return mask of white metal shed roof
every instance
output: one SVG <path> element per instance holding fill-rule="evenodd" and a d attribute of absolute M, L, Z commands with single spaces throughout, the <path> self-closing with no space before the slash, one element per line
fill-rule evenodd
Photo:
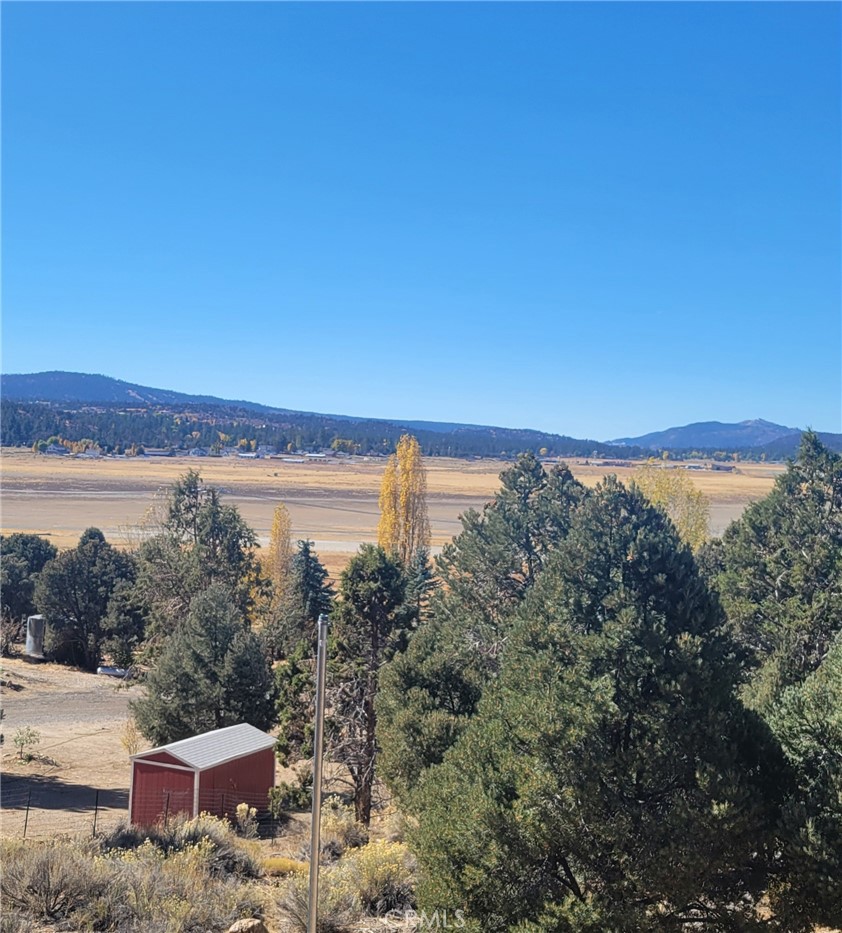
<path fill-rule="evenodd" d="M 241 757 L 271 748 L 275 745 L 275 738 L 248 724 L 239 724 L 198 735 L 163 746 L 145 751 L 132 756 L 132 760 L 140 760 L 154 753 L 166 752 L 190 767 L 200 771 L 217 766 Z"/>

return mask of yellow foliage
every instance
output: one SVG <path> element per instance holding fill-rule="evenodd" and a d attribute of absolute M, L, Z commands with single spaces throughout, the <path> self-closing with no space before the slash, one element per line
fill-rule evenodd
<path fill-rule="evenodd" d="M 633 481 L 654 506 L 661 508 L 672 521 L 681 539 L 694 550 L 698 549 L 708 537 L 710 502 L 707 496 L 695 487 L 687 474 L 676 469 L 668 469 L 656 466 L 651 460 L 634 472 Z"/>
<path fill-rule="evenodd" d="M 378 543 L 388 552 L 398 557 L 408 566 L 421 548 L 428 548 L 430 543 L 430 528 L 426 500 L 426 473 L 422 460 L 420 446 L 416 438 L 410 435 L 403 435 L 398 443 L 395 455 L 389 459 L 383 478 L 379 501 L 381 516 L 378 528 Z"/>
<path fill-rule="evenodd" d="M 308 863 L 288 858 L 272 856 L 263 860 L 263 868 L 265 873 L 270 876 L 281 876 L 299 873 L 303 874 L 308 872 L 309 868 Z"/>
<path fill-rule="evenodd" d="M 396 458 L 392 455 L 387 462 L 382 481 L 379 499 L 379 506 L 381 514 L 378 526 L 378 544 L 389 553 L 398 553 L 400 533 L 398 475 Z"/>
<path fill-rule="evenodd" d="M 279 503 L 275 509 L 266 564 L 266 570 L 273 586 L 273 598 L 275 606 L 279 604 L 289 586 L 292 569 L 293 550 L 291 540 L 291 521 L 289 513 L 284 503 Z"/>
<path fill-rule="evenodd" d="M 143 742 L 143 738 L 135 722 L 134 718 L 128 716 L 120 730 L 120 743 L 129 756 L 136 754 L 140 749 Z"/>
<path fill-rule="evenodd" d="M 347 853 L 333 868 L 331 880 L 338 893 L 350 897 L 358 898 L 364 907 L 369 908 L 384 902 L 397 906 L 403 901 L 409 898 L 414 884 L 415 862 L 407 846 L 401 843 L 378 840 Z"/>

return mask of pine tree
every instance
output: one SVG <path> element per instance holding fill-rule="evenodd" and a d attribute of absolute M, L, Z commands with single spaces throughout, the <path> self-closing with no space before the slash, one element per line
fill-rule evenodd
<path fill-rule="evenodd" d="M 585 492 L 566 467 L 557 467 L 548 474 L 533 455 L 526 454 L 501 475 L 502 487 L 495 500 L 480 513 L 470 510 L 462 516 L 463 532 L 444 548 L 436 566 L 442 586 L 430 598 L 428 618 L 411 639 L 409 647 L 384 669 L 379 703 L 383 746 L 382 770 L 392 791 L 409 807 L 411 791 L 425 769 L 440 760 L 475 711 L 485 685 L 495 677 L 514 614 L 541 573 L 547 557 L 567 535 L 572 516 Z"/>
<path fill-rule="evenodd" d="M 214 583 L 229 586 L 239 610 L 250 620 L 254 615 L 255 593 L 260 591 L 264 583 L 256 553 L 258 545 L 255 531 L 243 520 L 236 507 L 224 504 L 219 489 L 204 484 L 199 473 L 191 470 L 174 483 L 168 492 L 161 518 L 152 517 L 149 530 L 154 532 L 145 539 L 138 550 L 139 563 L 138 588 L 153 617 L 152 635 L 166 634 L 179 626 L 193 597 Z"/>
<path fill-rule="evenodd" d="M 334 594 L 334 590 L 328 579 L 327 570 L 319 560 L 313 549 L 313 542 L 306 540 L 299 540 L 297 550 L 292 561 L 293 585 L 298 591 L 304 618 L 313 627 L 321 614 L 330 614 Z"/>
<path fill-rule="evenodd" d="M 315 705 L 315 661 L 308 643 L 301 641 L 276 668 L 275 677 L 277 700 L 278 738 L 276 745 L 276 754 L 282 766 L 289 766 L 312 755 L 312 746 Z"/>
<path fill-rule="evenodd" d="M 57 548 L 40 535 L 17 533 L 6 536 L 0 536 L 0 593 L 2 597 L 2 614 L 18 623 L 24 617 L 35 613 L 36 608 L 33 599 L 37 578 L 46 565 L 58 555 Z"/>
<path fill-rule="evenodd" d="M 439 766 L 428 769 L 414 798 L 420 825 L 414 841 L 423 868 L 420 906 L 428 911 L 462 905 L 473 931 L 681 931 L 696 923 L 714 931 L 760 929 L 763 921 L 755 909 L 771 859 L 777 804 L 772 788 L 786 773 L 758 720 L 733 698 L 738 671 L 724 618 L 670 524 L 637 493 L 609 479 L 577 511 L 570 530 L 521 607 L 502 656 L 500 676 L 485 690 L 478 712 Z"/>
<path fill-rule="evenodd" d="M 48 623 L 47 650 L 55 659 L 77 664 L 94 671 L 101 660 L 102 646 L 108 634 L 107 616 L 111 598 L 121 581 L 134 582 L 136 565 L 133 557 L 118 550 L 108 543 L 99 529 L 89 528 L 82 535 L 76 548 L 64 552 L 45 565 L 37 579 L 34 600 L 40 612 L 44 614 Z"/>
<path fill-rule="evenodd" d="M 837 634 L 824 660 L 803 682 L 787 688 L 769 715 L 769 722 L 795 772 L 796 786 L 785 807 L 783 821 L 783 867 L 778 881 L 772 888 L 771 899 L 775 912 L 783 918 L 788 931 L 811 930 L 816 924 L 836 929 L 842 927 L 842 635 Z"/>
<path fill-rule="evenodd" d="M 717 562 L 722 569 L 716 581 L 727 614 L 746 656 L 748 669 L 754 673 L 745 693 L 746 702 L 761 710 L 771 707 L 786 687 L 800 682 L 822 662 L 835 635 L 842 629 L 842 457 L 825 448 L 814 433 L 804 433 L 798 458 L 778 480 L 767 498 L 752 505 L 725 531 Z"/>
<path fill-rule="evenodd" d="M 342 575 L 340 585 L 340 600 L 334 617 L 333 648 L 329 671 L 331 719 L 330 743 L 333 758 L 347 766 L 354 785 L 356 818 L 367 826 L 370 822 L 377 753 L 377 711 L 375 703 L 379 689 L 380 668 L 395 652 L 404 648 L 408 631 L 414 620 L 414 613 L 405 606 L 406 578 L 401 564 L 379 547 L 364 544 Z"/>
<path fill-rule="evenodd" d="M 131 704 L 139 729 L 154 745 L 161 745 L 214 729 L 245 722 L 261 729 L 269 729 L 275 717 L 275 697 L 271 671 L 256 636 L 249 631 L 228 587 L 215 583 L 204 592 L 194 597 L 183 625 L 168 639 L 156 665 L 147 677 L 145 696 Z"/>

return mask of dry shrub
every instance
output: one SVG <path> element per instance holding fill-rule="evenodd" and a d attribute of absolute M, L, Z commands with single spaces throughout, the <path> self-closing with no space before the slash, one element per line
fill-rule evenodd
<path fill-rule="evenodd" d="M 16 907 L 32 917 L 49 919 L 66 917 L 87 900 L 98 897 L 106 883 L 103 874 L 84 851 L 61 842 L 39 845 L 20 842 L 4 842 L 0 850 L 4 867 L 0 888 L 4 903 Z"/>
<path fill-rule="evenodd" d="M 259 852 L 254 846 L 239 839 L 227 821 L 202 812 L 198 817 L 191 819 L 180 817 L 173 820 L 166 826 L 159 824 L 149 827 L 122 826 L 102 838 L 102 845 L 107 850 L 133 850 L 148 841 L 167 856 L 207 841 L 207 867 L 211 874 L 219 876 L 232 875 L 249 878 L 256 878 L 262 873 Z"/>
<path fill-rule="evenodd" d="M 338 933 L 367 916 L 381 916 L 391 911 L 405 911 L 414 907 L 415 861 L 405 845 L 381 840 L 351 850 L 336 863 L 322 870 L 319 891 L 319 930 L 323 933 Z M 289 877 L 281 888 L 279 905 L 292 930 L 301 933 L 307 930 L 308 876 L 304 871 Z"/>
<path fill-rule="evenodd" d="M 0 850 L 5 868 L 2 884 L 5 918 L 2 933 L 25 933 L 33 920 L 47 919 L 73 930 L 104 930 L 131 933 L 222 933 L 238 918 L 260 916 L 264 912 L 259 888 L 242 877 L 259 873 L 259 862 L 251 851 L 236 852 L 236 836 L 222 821 L 206 817 L 182 823 L 163 839 L 166 849 L 151 838 L 140 841 L 130 828 L 95 843 L 65 840 L 48 843 L 6 842 Z"/>
<path fill-rule="evenodd" d="M 259 916 L 262 912 L 261 897 L 256 889 L 232 876 L 222 877 L 212 871 L 215 856 L 213 843 L 207 838 L 166 855 L 150 841 L 132 850 L 113 850 L 101 859 L 109 868 L 112 881 L 107 896 L 87 905 L 78 913 L 82 924 L 94 928 L 168 933 L 177 929 L 180 933 L 208 933 L 227 930 L 234 921 L 242 917 Z"/>
<path fill-rule="evenodd" d="M 356 820 L 353 807 L 342 803 L 338 796 L 330 796 L 323 804 L 321 814 L 321 842 L 322 852 L 329 857 L 338 858 L 348 849 L 364 845 L 368 840 L 368 831 L 366 827 Z"/>
<path fill-rule="evenodd" d="M 133 717 L 128 717 L 120 728 L 120 744 L 129 756 L 136 754 L 144 743 L 143 737 L 139 730 Z"/>
<path fill-rule="evenodd" d="M 381 915 L 393 910 L 406 910 L 414 906 L 415 861 L 407 847 L 402 843 L 378 840 L 347 853 L 331 871 L 331 883 L 341 890 L 353 893 L 366 914 Z"/>
<path fill-rule="evenodd" d="M 38 927 L 33 920 L 17 910 L 4 905 L 0 917 L 0 933 L 37 933 Z"/>
<path fill-rule="evenodd" d="M 319 894 L 319 913 L 317 925 L 318 933 L 340 933 L 362 917 L 362 910 L 358 899 L 348 892 L 333 885 L 330 871 L 323 871 L 320 877 Z M 306 933 L 308 926 L 308 885 L 309 879 L 307 873 L 297 873 L 289 876 L 280 890 L 279 905 L 282 914 L 287 922 L 287 928 L 294 933 Z"/>

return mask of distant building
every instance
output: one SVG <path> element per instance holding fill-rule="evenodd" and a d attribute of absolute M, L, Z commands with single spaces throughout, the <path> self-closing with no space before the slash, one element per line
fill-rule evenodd
<path fill-rule="evenodd" d="M 203 457 L 208 456 L 208 452 L 203 448 L 197 447 L 192 449 L 188 452 L 188 456 L 195 457 Z"/>
<path fill-rule="evenodd" d="M 69 452 L 64 446 L 57 444 L 50 444 L 44 451 L 45 455 L 58 456 L 66 456 Z"/>

